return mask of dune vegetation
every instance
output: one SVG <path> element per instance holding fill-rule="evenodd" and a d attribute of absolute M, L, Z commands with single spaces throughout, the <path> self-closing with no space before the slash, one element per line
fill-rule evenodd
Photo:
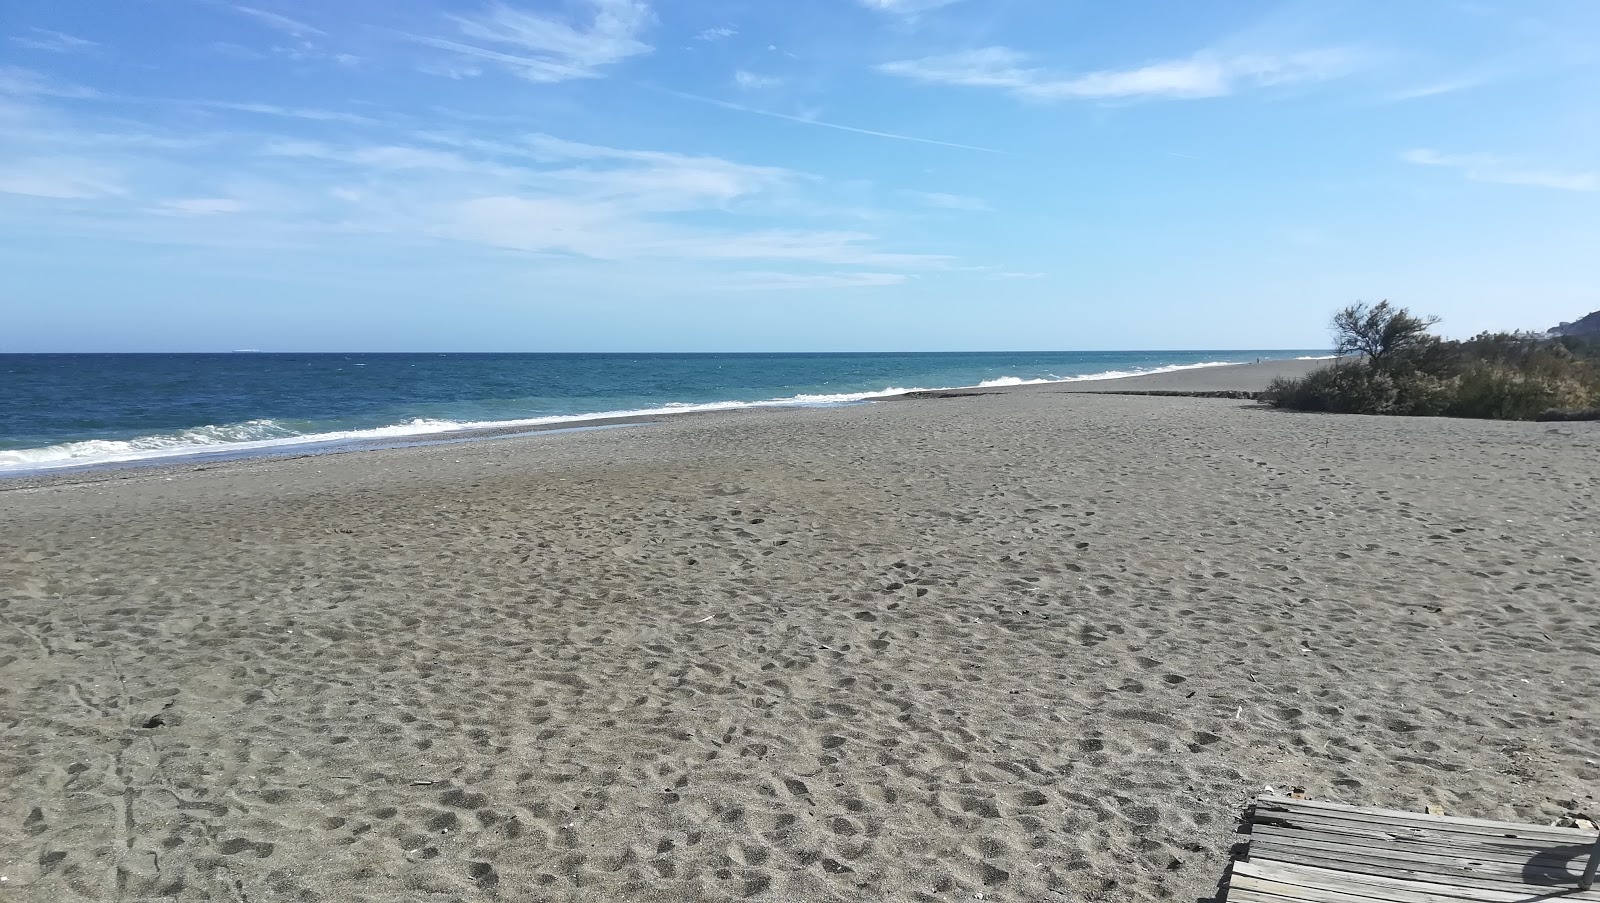
<path fill-rule="evenodd" d="M 1466 340 L 1445 340 L 1429 332 L 1439 318 L 1422 317 L 1384 301 L 1374 305 L 1359 303 L 1336 312 L 1332 325 L 1339 361 L 1304 378 L 1275 380 L 1261 398 L 1268 404 L 1287 409 L 1336 413 L 1458 417 L 1516 420 L 1563 420 L 1600 419 L 1600 339 L 1576 336 L 1550 336 L 1531 333 L 1484 333 Z"/>

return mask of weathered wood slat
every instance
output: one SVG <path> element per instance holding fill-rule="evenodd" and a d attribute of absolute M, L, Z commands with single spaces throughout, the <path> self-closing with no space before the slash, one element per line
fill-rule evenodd
<path fill-rule="evenodd" d="M 1535 837 L 1513 836 L 1503 832 L 1469 831 L 1423 827 L 1409 824 L 1387 823 L 1377 818 L 1362 818 L 1341 813 L 1301 813 L 1262 809 L 1252 816 L 1252 823 L 1323 830 L 1336 830 L 1354 834 L 1361 833 L 1425 842 L 1446 841 L 1496 845 L 1516 849 L 1536 849 L 1585 842 L 1583 833 L 1558 837 Z"/>
<path fill-rule="evenodd" d="M 1409 867 L 1394 860 L 1367 860 L 1324 853 L 1319 851 L 1280 847 L 1264 853 L 1270 860 L 1337 870 L 1356 874 L 1507 891 L 1516 891 L 1528 885 L 1518 880 L 1501 877 L 1464 874 L 1443 874 L 1416 867 Z M 1567 882 L 1567 888 L 1575 887 L 1576 881 Z"/>
<path fill-rule="evenodd" d="M 1493 901 L 1475 900 L 1458 896 L 1405 891 L 1391 888 L 1365 887 L 1350 885 L 1339 887 L 1310 886 L 1297 882 L 1243 876 L 1235 878 L 1229 885 L 1227 903 L 1248 903 L 1250 899 L 1279 901 L 1292 900 L 1307 903 L 1465 903 L 1521 903 L 1527 897 Z"/>
<path fill-rule="evenodd" d="M 1570 872 L 1569 858 L 1564 856 L 1492 858 L 1474 856 L 1443 846 L 1433 846 L 1419 850 L 1393 845 L 1387 847 L 1355 845 L 1304 832 L 1295 832 L 1287 835 L 1271 834 L 1257 830 L 1252 832 L 1252 850 L 1283 847 L 1322 851 L 1338 855 L 1397 860 L 1429 867 L 1439 866 L 1444 869 L 1464 869 L 1474 873 L 1503 875 L 1519 881 L 1525 875 L 1546 873 L 1550 876 L 1559 877 Z"/>
<path fill-rule="evenodd" d="M 1405 826 L 1433 832 L 1496 835 L 1571 843 L 1594 842 L 1594 833 L 1576 829 L 1539 826 L 1482 819 L 1417 814 L 1398 810 L 1368 809 L 1321 801 L 1301 800 L 1272 796 L 1263 796 L 1256 799 L 1256 811 L 1277 810 L 1392 826 Z"/>
<path fill-rule="evenodd" d="M 1547 842 L 1514 841 L 1503 844 L 1488 838 L 1456 836 L 1445 838 L 1416 839 L 1373 831 L 1348 831 L 1336 826 L 1321 824 L 1303 827 L 1297 822 L 1294 827 L 1286 827 L 1273 823 L 1258 823 L 1251 826 L 1251 836 L 1281 839 L 1301 837 L 1311 840 L 1416 852 L 1422 854 L 1436 854 L 1442 851 L 1482 860 L 1524 863 L 1533 860 L 1564 861 L 1572 847 L 1551 845 Z"/>
<path fill-rule="evenodd" d="M 1258 814 L 1253 824 L 1305 830 L 1360 835 L 1406 842 L 1457 845 L 1536 853 L 1542 850 L 1580 847 L 1593 844 L 1596 836 L 1579 833 L 1562 837 L 1527 838 L 1484 833 L 1458 833 L 1398 825 L 1384 826 L 1381 822 L 1346 820 L 1342 818 L 1314 818 L 1274 812 Z"/>
<path fill-rule="evenodd" d="M 1368 849 L 1303 842 L 1290 844 L 1260 841 L 1251 841 L 1251 857 L 1262 856 L 1271 860 L 1290 861 L 1303 857 L 1336 863 L 1346 863 L 1349 870 L 1377 874 L 1428 876 L 1428 880 L 1519 885 L 1529 883 L 1526 878 L 1535 878 L 1540 885 L 1576 884 L 1577 874 L 1568 872 L 1565 868 L 1546 864 L 1530 865 L 1526 868 L 1503 863 L 1453 864 L 1445 857 L 1423 857 L 1401 852 L 1386 854 Z"/>
<path fill-rule="evenodd" d="M 1593 832 L 1478 819 L 1425 815 L 1395 810 L 1365 809 L 1333 803 L 1262 796 L 1251 810 L 1247 861 L 1236 862 L 1226 882 L 1228 903 L 1587 903 L 1600 903 L 1600 889 L 1580 893 L 1576 884 L 1596 840 Z"/>
<path fill-rule="evenodd" d="M 1450 884 L 1347 872 L 1339 869 L 1277 862 L 1252 861 L 1235 863 L 1228 884 L 1241 877 L 1275 881 L 1288 885 L 1337 890 L 1348 893 L 1391 897 L 1400 903 L 1432 903 L 1432 901 L 1412 901 L 1401 899 L 1408 895 L 1430 895 L 1448 900 L 1474 900 L 1486 903 L 1519 903 L 1530 900 L 1559 901 L 1563 903 L 1595 903 L 1600 900 L 1600 891 L 1578 892 L 1575 887 L 1550 887 L 1517 885 L 1507 889 L 1464 887 Z"/>
<path fill-rule="evenodd" d="M 1304 898 L 1296 897 L 1287 897 L 1241 888 L 1230 891 L 1227 903 L 1303 903 Z M 1361 903 L 1371 903 L 1370 899 L 1356 898 Z"/>

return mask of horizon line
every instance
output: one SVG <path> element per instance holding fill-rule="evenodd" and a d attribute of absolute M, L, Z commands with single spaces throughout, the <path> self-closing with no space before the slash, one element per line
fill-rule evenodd
<path fill-rule="evenodd" d="M 498 355 L 516 354 L 537 355 L 781 355 L 826 354 L 876 355 L 887 354 L 1015 354 L 1152 353 L 1243 353 L 1305 351 L 1332 352 L 1330 348 L 1301 347 L 1241 348 L 1218 348 L 992 349 L 878 350 L 723 350 L 701 351 L 639 350 L 607 351 L 445 350 L 368 351 L 356 350 L 334 350 L 330 351 L 243 349 L 218 350 L 96 351 L 0 351 L 0 356 L 89 355 L 347 355 Z"/>

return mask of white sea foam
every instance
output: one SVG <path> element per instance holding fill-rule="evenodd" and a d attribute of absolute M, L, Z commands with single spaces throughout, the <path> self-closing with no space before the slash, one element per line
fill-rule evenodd
<path fill-rule="evenodd" d="M 1338 358 L 1338 355 L 1324 355 L 1320 356 L 1305 356 L 1297 357 L 1293 360 L 1302 361 L 1332 360 Z"/>
<path fill-rule="evenodd" d="M 127 440 L 85 440 L 32 449 L 0 450 L 0 476 L 57 468 L 168 458 L 219 452 L 245 452 L 314 443 L 403 437 L 452 430 L 458 426 L 450 421 L 415 419 L 404 423 L 372 429 L 305 434 L 295 432 L 270 420 L 259 420 L 238 424 L 199 427 L 170 434 L 159 434 Z"/>
<path fill-rule="evenodd" d="M 12 476 L 64 468 L 151 461 L 218 454 L 245 454 L 290 449 L 303 446 L 397 440 L 475 430 L 535 428 L 616 418 L 771 407 L 832 406 L 934 389 L 889 387 L 877 391 L 829 394 L 804 394 L 762 401 L 728 401 L 697 403 L 668 403 L 651 408 L 559 415 L 503 421 L 453 421 L 420 418 L 378 428 L 302 434 L 266 418 L 235 424 L 207 426 L 126 440 L 87 440 L 29 449 L 0 450 L 0 476 Z M 1229 365 L 1237 362 L 1215 361 L 1126 371 L 1109 371 L 1078 376 L 1026 379 L 1010 375 L 980 382 L 978 388 L 1114 379 Z"/>

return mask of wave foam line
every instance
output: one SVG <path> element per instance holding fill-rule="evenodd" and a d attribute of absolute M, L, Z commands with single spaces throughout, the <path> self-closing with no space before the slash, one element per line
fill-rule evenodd
<path fill-rule="evenodd" d="M 1028 379 L 1010 376 L 1001 377 L 980 382 L 975 388 L 1003 387 L 1025 385 L 1052 384 L 1119 379 L 1222 366 L 1237 366 L 1241 362 L 1223 361 L 1213 361 L 1192 364 L 1170 365 L 1160 367 L 1122 371 L 1111 371 L 1077 376 Z"/>
<path fill-rule="evenodd" d="M 742 402 L 668 403 L 650 408 L 556 415 L 501 421 L 456 421 L 419 418 L 378 428 L 300 434 L 268 418 L 221 426 L 213 425 L 126 440 L 84 440 L 31 449 L 0 450 L 0 476 L 12 476 L 58 469 L 195 457 L 219 453 L 230 454 L 271 451 L 302 446 L 409 438 L 478 430 L 532 428 L 561 424 L 578 424 L 604 419 L 773 407 L 831 406 L 884 398 L 915 392 L 975 387 L 889 388 L 874 391 L 828 394 L 804 394 L 762 401 Z M 1078 376 L 1029 379 L 1006 376 L 980 382 L 976 388 L 1059 383 L 1122 378 L 1236 364 L 1238 362 L 1216 361 L 1127 371 L 1112 371 Z"/>

